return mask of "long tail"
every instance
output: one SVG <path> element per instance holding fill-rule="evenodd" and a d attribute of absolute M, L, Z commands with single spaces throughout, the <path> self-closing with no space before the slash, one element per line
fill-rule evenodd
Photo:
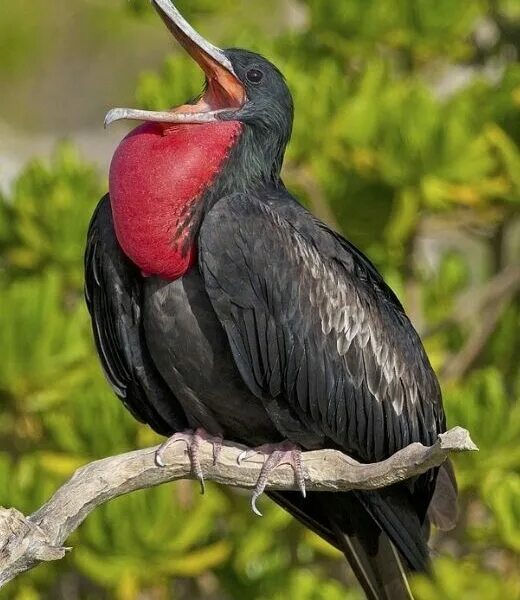
<path fill-rule="evenodd" d="M 355 536 L 348 536 L 336 528 L 337 537 L 342 543 L 342 549 L 355 575 L 369 600 L 413 600 L 403 565 L 398 553 L 386 534 L 380 534 L 378 542 L 378 547 L 375 553 L 371 553 L 362 540 Z"/>
<path fill-rule="evenodd" d="M 408 600 L 412 598 L 405 571 L 427 571 L 429 562 L 426 537 L 413 506 L 407 500 L 401 489 L 397 488 L 382 497 L 379 492 L 311 493 L 305 499 L 295 492 L 273 492 L 269 495 L 280 505 L 308 527 L 344 553 L 353 571 L 369 600 Z"/>

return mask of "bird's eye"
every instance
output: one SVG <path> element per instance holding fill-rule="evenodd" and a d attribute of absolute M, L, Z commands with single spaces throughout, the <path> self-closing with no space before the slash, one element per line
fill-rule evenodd
<path fill-rule="evenodd" d="M 246 75 L 248 81 L 254 84 L 257 84 L 261 82 L 264 76 L 264 73 L 258 69 L 253 68 L 248 71 Z"/>

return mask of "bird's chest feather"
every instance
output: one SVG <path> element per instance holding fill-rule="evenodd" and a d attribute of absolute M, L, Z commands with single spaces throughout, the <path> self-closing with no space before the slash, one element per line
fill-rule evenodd
<path fill-rule="evenodd" d="M 147 345 L 154 362 L 161 374 L 183 406 L 191 426 L 201 426 L 212 433 L 223 433 L 228 439 L 257 444 L 277 440 L 279 436 L 261 401 L 251 393 L 241 378 L 233 360 L 225 333 L 213 310 L 198 269 L 194 268 L 187 275 L 170 282 L 153 277 L 146 280 L 144 290 L 144 321 Z"/>
<path fill-rule="evenodd" d="M 110 169 L 110 198 L 116 235 L 125 254 L 147 275 L 157 275 L 170 280 L 176 279 L 188 271 L 196 260 L 195 236 L 200 217 L 202 200 L 205 191 L 212 185 L 240 134 L 241 127 L 239 123 L 231 121 L 199 125 L 169 125 L 148 123 L 135 129 L 121 142 L 114 155 Z"/>

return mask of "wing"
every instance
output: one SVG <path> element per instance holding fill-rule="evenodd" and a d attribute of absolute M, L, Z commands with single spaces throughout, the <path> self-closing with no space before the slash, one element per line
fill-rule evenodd
<path fill-rule="evenodd" d="M 199 261 L 211 302 L 225 330 L 239 371 L 252 392 L 263 399 L 271 418 L 284 436 L 306 447 L 303 437 L 290 436 L 297 429 L 283 417 L 289 412 L 292 420 L 299 418 L 301 428 L 312 432 L 320 439 L 366 462 L 379 461 L 415 440 L 430 446 L 445 427 L 440 390 L 419 338 L 398 301 L 374 267 L 359 251 L 316 219 L 285 192 L 275 191 L 261 199 L 237 194 L 218 201 L 205 217 L 199 237 Z M 306 501 L 292 494 L 277 494 L 275 500 L 323 537 L 342 548 L 370 597 L 385 598 L 384 592 L 372 594 L 372 590 L 398 586 L 407 597 L 398 559 L 391 558 L 393 543 L 412 570 L 428 570 L 428 524 L 426 513 L 435 486 L 436 470 L 432 470 L 417 479 L 373 492 L 360 491 L 316 498 L 310 493 Z M 353 506 L 358 507 L 361 517 L 350 518 Z"/>
<path fill-rule="evenodd" d="M 141 275 L 123 254 L 117 242 L 113 226 L 109 197 L 105 196 L 100 202 L 94 214 L 89 227 L 85 257 L 85 296 L 88 309 L 91 316 L 95 343 L 105 374 L 115 393 L 137 419 L 148 424 L 159 433 L 166 435 L 186 428 L 187 424 L 182 408 L 158 372 L 150 356 L 146 345 L 141 315 Z"/>
<path fill-rule="evenodd" d="M 368 260 L 345 240 L 328 229 L 285 193 L 261 199 L 236 195 L 220 200 L 206 216 L 200 234 L 200 264 L 212 304 L 227 333 L 235 360 L 243 378 L 256 396 L 275 398 L 274 421 L 280 424 L 280 415 L 287 406 L 309 427 L 324 435 L 334 444 L 360 459 L 369 462 L 382 460 L 415 440 L 430 445 L 445 427 L 439 386 L 417 335 L 397 299 Z"/>

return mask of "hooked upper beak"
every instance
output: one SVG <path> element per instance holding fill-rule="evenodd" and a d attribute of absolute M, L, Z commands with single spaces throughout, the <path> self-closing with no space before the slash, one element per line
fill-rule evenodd
<path fill-rule="evenodd" d="M 109 111 L 105 118 L 105 127 L 118 120 L 128 119 L 172 123 L 205 123 L 217 121 L 220 114 L 226 112 L 235 111 L 243 106 L 246 100 L 245 88 L 238 78 L 230 61 L 222 50 L 212 45 L 193 29 L 169 0 L 151 0 L 151 2 L 172 34 L 188 53 L 200 66 L 206 75 L 207 85 L 206 91 L 196 104 L 188 104 L 166 111 L 150 111 L 126 108 L 115 108 Z"/>

